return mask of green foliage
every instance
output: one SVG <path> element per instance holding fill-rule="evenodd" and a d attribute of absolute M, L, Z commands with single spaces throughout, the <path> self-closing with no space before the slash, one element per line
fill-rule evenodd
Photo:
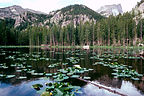
<path fill-rule="evenodd" d="M 52 45 L 56 46 L 57 45 L 66 46 L 73 45 L 71 46 L 78 45 L 83 45 L 87 44 L 90 45 L 94 45 L 111 46 L 109 45 L 115 46 L 119 46 L 123 45 L 124 46 L 128 46 L 137 45 L 137 42 L 143 42 L 144 40 L 144 35 L 143 37 L 144 32 L 143 27 L 144 29 L 144 21 L 143 19 L 139 19 L 137 26 L 135 20 L 133 19 L 134 17 L 133 15 L 127 12 L 122 15 L 121 14 L 115 17 L 113 16 L 109 16 L 111 17 L 101 19 L 95 23 L 96 22 L 87 22 L 83 23 L 81 20 L 79 24 L 74 25 L 74 22 L 72 22 L 66 26 L 63 27 L 59 26 L 61 25 L 51 24 L 48 28 L 44 26 L 31 26 L 30 22 L 26 22 L 22 25 L 14 29 L 14 25 L 15 21 L 11 19 L 1 20 L 0 21 L 0 45 L 22 45 L 39 46 L 42 44 L 48 45 Z M 86 14 L 88 10 L 89 11 L 92 12 L 85 7 L 87 6 L 78 5 L 74 5 L 62 9 L 62 12 L 65 12 L 71 9 L 74 9 L 69 13 L 72 14 Z M 38 19 L 39 16 L 40 21 L 32 21 L 35 22 L 42 22 L 45 20 L 41 18 L 48 18 L 44 15 L 30 14 L 29 12 L 29 16 L 36 15 Z M 77 12 L 75 8 L 79 9 L 77 10 Z M 83 11 L 81 13 L 81 8 Z M 85 11 L 82 9 L 86 9 L 86 11 Z M 90 14 L 92 14 L 91 13 L 87 13 Z"/>
<path fill-rule="evenodd" d="M 16 41 L 15 43 L 16 39 L 15 37 L 14 37 L 16 33 L 14 27 L 13 28 L 15 21 L 12 19 L 8 19 L 8 18 L 4 20 L 0 20 L 0 45 L 9 45 L 13 44 L 16 45 Z"/>
<path fill-rule="evenodd" d="M 91 19 L 93 18 L 97 20 L 99 20 L 103 18 L 105 18 L 91 9 L 83 5 L 71 5 L 66 7 L 65 7 L 61 9 L 61 12 L 64 13 L 68 11 L 71 11 L 66 15 L 77 15 L 81 14 L 89 16 Z"/>
<path fill-rule="evenodd" d="M 144 0 L 141 0 L 141 1 L 137 3 L 138 8 L 144 1 Z"/>

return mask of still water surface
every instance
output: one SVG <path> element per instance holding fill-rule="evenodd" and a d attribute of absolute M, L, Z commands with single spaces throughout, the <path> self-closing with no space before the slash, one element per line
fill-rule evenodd
<path fill-rule="evenodd" d="M 120 64 L 122 64 L 130 66 L 140 74 L 144 74 L 144 59 L 143 57 L 138 57 L 138 52 L 143 51 L 139 49 L 132 49 L 128 50 L 124 49 L 92 49 L 88 50 L 76 49 L 55 49 L 27 48 L 1 48 L 0 51 L 0 74 L 12 75 L 16 76 L 12 78 L 3 79 L 5 78 L 0 77 L 0 96 L 39 96 L 41 95 L 36 92 L 36 90 L 31 87 L 34 84 L 41 83 L 39 84 L 44 84 L 47 82 L 53 82 L 53 80 L 51 79 L 45 79 L 42 75 L 38 76 L 29 74 L 24 70 L 33 70 L 37 73 L 55 73 L 58 69 L 63 68 L 65 68 L 73 65 L 65 58 L 73 57 L 77 57 L 81 60 L 75 64 L 79 64 L 82 68 L 89 68 L 94 69 L 94 70 L 84 74 L 84 76 L 86 76 L 91 77 L 91 81 L 93 82 L 97 82 L 103 85 L 120 92 L 129 96 L 144 96 L 144 76 L 139 79 L 141 80 L 136 81 L 129 78 L 116 78 L 112 75 L 113 71 L 110 67 L 101 65 L 95 65 L 96 62 L 104 61 L 105 59 L 105 62 L 117 62 Z M 100 89 L 94 85 L 83 82 L 76 79 L 69 80 L 69 81 L 72 85 L 76 85 L 81 86 L 81 91 L 84 93 L 80 94 L 76 94 L 74 95 L 81 96 L 118 96 L 117 94 L 111 93 L 103 89 Z M 51 64 L 55 64 L 56 63 L 69 63 L 66 65 L 62 65 L 52 68 L 47 67 Z M 102 60 L 91 58 L 95 56 L 96 56 L 100 58 Z M 116 56 L 121 56 L 120 58 L 116 58 Z M 137 57 L 139 58 L 134 58 L 132 57 Z M 20 77 L 25 77 L 23 78 Z"/>

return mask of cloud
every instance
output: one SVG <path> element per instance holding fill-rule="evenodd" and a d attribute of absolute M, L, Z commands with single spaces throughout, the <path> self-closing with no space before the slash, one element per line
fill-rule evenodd
<path fill-rule="evenodd" d="M 59 0 L 59 4 L 64 7 L 66 6 L 64 5 L 69 5 L 78 4 L 82 4 L 84 0 Z"/>
<path fill-rule="evenodd" d="M 47 13 L 54 10 L 59 9 L 60 5 L 58 5 L 58 2 L 61 0 L 24 0 L 18 4 L 24 8 L 29 8 L 34 10 L 46 12 Z"/>
<path fill-rule="evenodd" d="M 76 4 L 82 4 L 82 1 L 84 0 L 22 0 L 24 1 L 21 0 L 21 3 L 18 4 L 25 8 L 28 8 L 33 9 L 38 11 L 42 11 L 46 13 L 50 13 L 48 12 L 55 10 L 60 9 L 66 6 Z"/>
<path fill-rule="evenodd" d="M 13 2 L 13 0 L 0 0 L 0 3 L 6 3 Z"/>

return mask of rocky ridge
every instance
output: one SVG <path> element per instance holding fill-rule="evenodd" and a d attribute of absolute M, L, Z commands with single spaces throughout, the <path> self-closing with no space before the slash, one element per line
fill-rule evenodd
<path fill-rule="evenodd" d="M 95 11 L 106 17 L 109 17 L 110 15 L 117 16 L 119 14 L 123 14 L 123 12 L 121 4 L 115 5 L 117 4 L 112 4 L 114 5 L 106 5 L 101 7 L 101 8 Z"/>
<path fill-rule="evenodd" d="M 15 27 L 23 25 L 30 24 L 33 26 L 35 25 L 40 26 L 46 26 L 48 27 L 53 24 L 58 24 L 62 26 L 65 26 L 71 23 L 72 22 L 75 26 L 78 22 L 79 24 L 82 20 L 82 23 L 89 22 L 95 22 L 100 19 L 104 17 L 102 16 L 96 12 L 86 6 L 82 5 L 71 5 L 63 8 L 59 10 L 53 11 L 48 14 L 46 14 L 42 12 L 35 11 L 30 9 L 25 9 L 20 6 L 15 5 L 13 6 L 6 7 L 4 8 L 0 8 L 0 19 L 10 18 L 15 20 Z"/>

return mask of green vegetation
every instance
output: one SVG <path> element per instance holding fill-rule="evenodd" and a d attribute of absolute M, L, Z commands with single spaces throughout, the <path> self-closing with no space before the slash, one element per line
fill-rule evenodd
<path fill-rule="evenodd" d="M 65 7 L 61 9 L 61 12 L 64 13 L 70 11 L 67 15 L 74 15 L 72 16 L 79 15 L 80 14 L 89 16 L 91 19 L 93 18 L 97 20 L 99 20 L 103 18 L 104 18 L 104 17 L 94 11 L 86 6 L 82 5 L 72 5 Z"/>
<path fill-rule="evenodd" d="M 87 80 L 91 81 L 96 80 L 93 78 L 97 78 L 96 75 L 100 77 L 105 76 L 105 71 L 109 76 L 111 78 L 116 78 L 119 80 L 130 80 L 139 82 L 143 81 L 142 76 L 143 78 L 143 74 L 142 71 L 138 71 L 137 67 L 130 65 L 125 61 L 128 60 L 134 60 L 138 62 L 139 61 L 144 59 L 143 57 L 139 57 L 135 56 L 136 51 L 128 50 L 118 50 L 112 51 L 108 49 L 108 50 L 99 51 L 96 49 L 97 51 L 93 50 L 86 51 L 78 49 L 70 50 L 63 49 L 65 50 L 63 51 L 60 50 L 56 51 L 51 50 L 49 51 L 40 51 L 22 52 L 14 49 L 13 51 L 6 49 L 1 48 L 0 53 L 1 57 L 3 57 L 2 61 L 11 61 L 9 62 L 1 62 L 0 65 L 0 80 L 6 80 L 6 82 L 9 80 L 15 80 L 12 82 L 16 82 L 22 80 L 30 80 L 30 78 L 34 78 L 37 80 L 38 78 L 42 80 L 47 80 L 44 82 L 37 82 L 31 83 L 35 85 L 29 85 L 33 88 L 42 96 L 77 96 L 77 94 L 83 94 L 82 85 L 77 84 L 79 80 L 87 81 Z M 55 55 L 59 55 L 61 57 L 54 57 L 54 54 Z M 11 68 L 12 72 L 9 72 L 6 70 L 10 70 Z M 101 76 L 99 72 L 103 72 Z M 108 81 L 109 78 L 104 79 Z M 109 70 L 105 70 L 106 67 Z M 140 66 L 141 67 L 142 65 L 142 61 Z M 138 64 L 137 62 L 133 65 Z M 104 87 L 100 87 L 98 88 L 102 88 Z M 31 48 L 34 49 L 36 48 Z M 93 74 L 95 75 L 90 75 Z"/>
<path fill-rule="evenodd" d="M 138 5 L 136 6 L 140 6 L 140 3 L 141 5 L 144 1 L 144 0 L 142 0 L 136 4 Z"/>
<path fill-rule="evenodd" d="M 62 15 L 72 15 L 72 18 L 66 18 L 68 19 L 72 19 L 70 24 L 66 26 L 62 27 L 61 24 L 57 25 L 53 23 L 48 24 L 49 27 L 43 26 L 39 26 L 38 23 L 43 22 L 44 24 L 44 20 L 50 16 L 40 15 L 34 14 L 28 13 L 29 17 L 27 18 L 31 18 L 34 15 L 38 18 L 38 20 L 33 22 L 38 26 L 31 26 L 32 23 L 28 22 L 21 24 L 21 26 L 15 28 L 14 25 L 15 21 L 11 19 L 0 20 L 0 45 L 5 45 L 5 46 L 9 45 L 28 46 L 41 46 L 42 44 L 45 46 L 49 45 L 52 46 L 82 46 L 87 44 L 93 46 L 135 46 L 139 44 L 140 43 L 144 43 L 144 35 L 143 37 L 144 31 L 144 19 L 140 18 L 140 14 L 138 14 L 138 16 L 137 20 L 134 19 L 135 17 L 134 13 L 124 13 L 122 16 L 121 14 L 115 17 L 111 16 L 107 18 L 105 18 L 101 16 L 97 13 L 83 5 L 72 5 L 61 9 L 62 14 L 66 12 L 67 13 Z M 73 16 L 77 16 L 79 14 L 84 14 L 90 17 L 92 21 L 83 23 L 83 21 L 73 20 Z M 98 21 L 96 21 L 96 22 L 91 18 L 93 18 Z M 138 24 L 135 23 L 138 22 Z M 67 12 L 70 11 L 72 12 Z"/>
<path fill-rule="evenodd" d="M 143 75 L 136 72 L 136 71 L 132 69 L 131 70 L 132 66 L 122 65 L 124 64 L 119 64 L 116 62 L 112 63 L 108 63 L 101 61 L 103 62 L 97 62 L 94 64 L 92 65 L 96 65 L 101 64 L 99 65 L 107 66 L 113 69 L 114 72 L 115 70 L 115 72 L 111 74 L 114 75 L 114 78 L 129 78 L 133 80 L 141 80 L 138 78 L 143 76 Z M 134 57 L 135 59 L 138 57 Z M 94 59 L 98 59 L 100 58 L 96 58 Z M 110 58 L 109 60 L 111 61 Z"/>
<path fill-rule="evenodd" d="M 83 46 L 48 46 L 50 47 L 44 46 L 0 46 L 0 48 L 83 48 Z M 91 46 L 89 47 L 94 49 L 98 48 L 102 48 L 103 50 L 103 48 L 108 49 L 118 48 L 125 49 L 144 49 L 144 47 L 140 46 L 100 46 L 94 45 L 96 46 Z"/>
<path fill-rule="evenodd" d="M 46 83 L 47 88 L 45 88 L 45 90 L 38 91 L 38 93 L 42 93 L 41 96 L 76 96 L 73 94 L 78 93 L 83 93 L 77 89 L 81 89 L 80 88 L 79 86 L 73 86 L 68 83 L 56 82 L 54 83 Z M 44 85 L 39 84 L 35 84 L 34 86 L 33 84 L 33 88 L 37 89 L 35 90 L 40 90 L 40 87 Z"/>

